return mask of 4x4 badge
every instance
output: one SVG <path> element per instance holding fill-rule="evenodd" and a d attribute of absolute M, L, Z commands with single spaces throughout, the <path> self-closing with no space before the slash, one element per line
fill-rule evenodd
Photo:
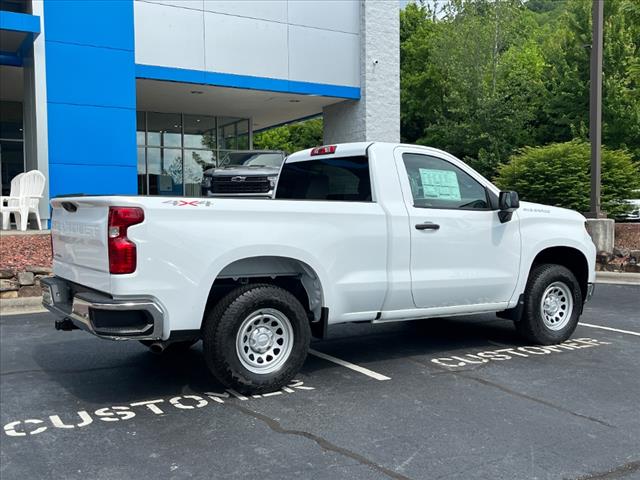
<path fill-rule="evenodd" d="M 180 207 L 185 206 L 192 206 L 197 207 L 201 205 L 208 207 L 213 205 L 213 202 L 209 200 L 169 200 L 161 202 L 164 204 L 169 204 Z"/>

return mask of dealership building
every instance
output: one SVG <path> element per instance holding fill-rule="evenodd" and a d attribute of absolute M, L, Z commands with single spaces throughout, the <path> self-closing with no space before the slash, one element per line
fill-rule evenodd
<path fill-rule="evenodd" d="M 48 198 L 71 193 L 103 194 L 199 195 L 203 169 L 214 167 L 226 152 L 251 149 L 254 133 L 273 126 L 317 115 L 324 116 L 324 143 L 371 140 L 399 141 L 399 7 L 396 1 L 317 0 L 0 0 L 0 147 L 3 196 L 8 194 L 11 179 L 20 172 L 37 169 L 46 176 L 45 197 L 40 205 L 42 218 L 49 218 Z"/>

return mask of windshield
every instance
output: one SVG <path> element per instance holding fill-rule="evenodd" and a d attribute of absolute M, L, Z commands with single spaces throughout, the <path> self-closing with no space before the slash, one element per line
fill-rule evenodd
<path fill-rule="evenodd" d="M 284 156 L 281 152 L 227 152 L 220 162 L 220 166 L 240 166 L 263 167 L 272 167 L 279 168 L 283 162 Z"/>

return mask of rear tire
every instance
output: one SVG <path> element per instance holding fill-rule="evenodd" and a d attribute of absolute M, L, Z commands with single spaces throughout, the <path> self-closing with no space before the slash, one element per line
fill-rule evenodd
<path fill-rule="evenodd" d="M 298 300 L 286 290 L 269 284 L 255 284 L 238 288 L 227 295 L 207 314 L 203 328 L 203 341 L 205 361 L 212 374 L 225 385 L 245 394 L 258 394 L 276 390 L 288 384 L 300 370 L 306 358 L 310 340 L 310 328 L 306 312 Z"/>
<path fill-rule="evenodd" d="M 534 268 L 530 274 L 524 294 L 524 308 L 522 318 L 515 322 L 517 331 L 528 341 L 538 344 L 547 345 L 560 343 L 568 339 L 573 333 L 577 326 L 582 306 L 582 293 L 578 282 L 572 272 L 563 266 L 554 264 L 542 264 Z"/>

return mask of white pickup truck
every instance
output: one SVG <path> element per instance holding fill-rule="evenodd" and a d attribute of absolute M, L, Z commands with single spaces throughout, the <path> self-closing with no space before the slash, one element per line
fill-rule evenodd
<path fill-rule="evenodd" d="M 596 249 L 585 229 L 585 217 L 573 211 L 519 201 L 516 192 L 502 192 L 460 160 L 440 150 L 418 146 L 384 143 L 354 143 L 320 147 L 295 153 L 283 163 L 274 200 L 146 197 L 142 196 L 76 196 L 53 198 L 52 232 L 55 276 L 44 281 L 44 305 L 59 316 L 56 329 L 82 328 L 104 339 L 138 339 L 155 351 L 186 349 L 202 338 L 206 363 L 220 382 L 243 393 L 259 393 L 281 388 L 295 375 L 304 363 L 312 334 L 322 339 L 332 325 L 348 322 L 379 323 L 491 312 L 514 321 L 518 331 L 529 341 L 545 345 L 564 341 L 574 332 L 585 301 L 593 294 Z"/>

